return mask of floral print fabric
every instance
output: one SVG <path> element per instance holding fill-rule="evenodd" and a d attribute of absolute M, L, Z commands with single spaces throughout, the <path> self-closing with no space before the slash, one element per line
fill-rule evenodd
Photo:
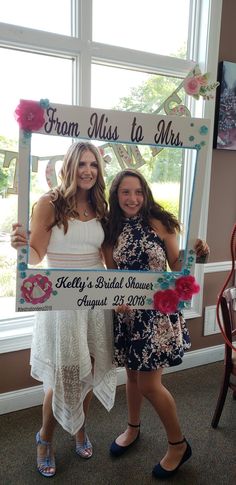
<path fill-rule="evenodd" d="M 179 365 L 182 361 L 184 350 L 190 348 L 190 339 L 188 330 L 184 319 L 180 312 L 168 315 L 161 313 L 155 310 L 132 310 L 127 314 L 116 313 L 114 319 L 114 332 L 115 358 L 117 366 L 125 366 L 130 370 L 149 371 L 164 367 Z M 124 219 L 123 229 L 118 239 L 117 244 L 113 251 L 113 257 L 119 269 L 128 270 L 141 270 L 166 271 L 166 267 L 167 261 L 164 243 L 150 227 L 144 226 L 140 217 L 136 217 Z"/>

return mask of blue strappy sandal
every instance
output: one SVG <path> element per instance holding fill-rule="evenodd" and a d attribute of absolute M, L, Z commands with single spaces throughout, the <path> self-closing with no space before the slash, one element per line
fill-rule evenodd
<path fill-rule="evenodd" d="M 44 457 L 37 457 L 37 468 L 40 474 L 45 477 L 51 477 L 55 475 L 56 471 L 55 461 L 54 457 L 51 456 L 51 446 L 52 446 L 51 442 L 46 441 L 41 438 L 40 433 L 39 431 L 36 435 L 36 444 L 38 445 L 42 445 L 46 447 L 46 456 Z M 49 468 L 53 468 L 55 470 L 53 471 L 47 471 L 45 470 Z"/>
<path fill-rule="evenodd" d="M 93 451 L 92 445 L 85 431 L 84 430 L 85 436 L 83 442 L 76 440 L 76 452 L 79 456 L 83 458 L 88 459 L 92 457 Z"/>

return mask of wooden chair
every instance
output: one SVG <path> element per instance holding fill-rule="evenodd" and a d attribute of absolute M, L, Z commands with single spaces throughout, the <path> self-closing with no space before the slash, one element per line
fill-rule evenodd
<path fill-rule="evenodd" d="M 234 350 L 225 342 L 225 348 L 224 371 L 223 379 L 214 415 L 211 424 L 213 428 L 217 427 L 223 408 L 228 390 L 229 387 L 233 392 L 233 398 L 236 399 L 236 351 Z M 222 317 L 225 335 L 226 335 L 230 343 L 233 343 L 233 346 L 236 347 L 236 341 L 233 340 L 236 336 L 236 287 L 226 289 L 220 299 L 220 304 L 222 313 Z"/>

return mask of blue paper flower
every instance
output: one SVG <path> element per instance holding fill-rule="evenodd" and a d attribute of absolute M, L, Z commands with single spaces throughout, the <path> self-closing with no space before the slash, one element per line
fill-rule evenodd
<path fill-rule="evenodd" d="M 28 140 L 29 139 L 31 138 L 32 133 L 28 131 L 25 131 L 24 129 L 23 135 L 24 133 L 24 138 Z"/>
<path fill-rule="evenodd" d="M 23 262 L 20 262 L 18 265 L 19 272 L 20 271 L 25 271 L 23 270 L 27 269 L 27 264 Z"/>
<path fill-rule="evenodd" d="M 41 99 L 39 103 L 42 108 L 47 109 L 49 106 L 49 100 L 47 99 Z"/>
<path fill-rule="evenodd" d="M 208 127 L 204 125 L 202 126 L 201 126 L 199 131 L 201 135 L 207 135 L 208 133 Z"/>
<path fill-rule="evenodd" d="M 160 284 L 161 289 L 165 289 L 169 288 L 169 284 L 166 280 L 166 283 L 165 281 Z"/>

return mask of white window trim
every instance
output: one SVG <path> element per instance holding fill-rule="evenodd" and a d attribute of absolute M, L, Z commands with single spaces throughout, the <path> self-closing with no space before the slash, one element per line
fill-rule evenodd
<path fill-rule="evenodd" d="M 92 33 L 92 0 L 73 0 L 74 11 L 80 11 L 80 24 L 75 22 L 74 32 L 82 34 L 80 39 L 19 27 L 4 23 L 0 23 L 0 45 L 2 46 L 34 51 L 45 53 L 51 53 L 62 57 L 66 56 L 76 58 L 76 68 L 79 79 L 79 91 L 75 89 L 74 98 L 75 104 L 91 106 L 91 61 L 112 63 L 117 66 L 121 65 L 130 68 L 142 69 L 148 72 L 163 74 L 174 74 L 183 78 L 193 66 L 193 62 L 156 55 L 97 43 L 91 41 Z M 218 52 L 221 22 L 222 0 L 192 0 L 191 8 L 196 12 L 200 13 L 195 42 L 195 50 L 191 45 L 190 52 L 194 59 L 197 45 L 199 54 L 197 61 L 203 72 L 210 72 L 214 80 L 217 74 Z M 26 349 L 30 347 L 33 327 L 35 317 L 33 313 L 29 316 L 22 316 L 1 320 L 0 329 L 0 353 Z M 206 167 L 199 236 L 204 239 L 206 237 L 208 212 L 212 150 L 209 150 L 208 158 L 206 162 Z M 192 307 L 184 313 L 187 319 L 202 316 L 202 308 L 204 273 L 204 266 L 196 265 L 195 276 L 201 287 L 201 291 L 193 300 Z M 200 107 L 202 111 L 199 115 L 213 120 L 215 104 L 213 100 Z M 213 132 L 213 123 L 212 123 L 208 146 L 212 146 Z M 203 14 L 208 8 L 210 13 L 206 23 L 207 16 Z M 85 23 L 82 19 L 87 19 Z"/>

